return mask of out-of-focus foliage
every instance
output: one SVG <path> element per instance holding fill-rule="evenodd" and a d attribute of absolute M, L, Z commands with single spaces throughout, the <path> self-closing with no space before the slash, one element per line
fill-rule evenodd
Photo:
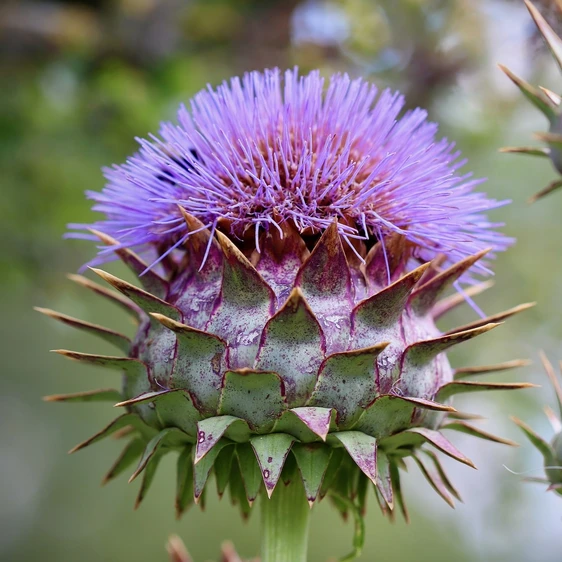
<path fill-rule="evenodd" d="M 477 301 L 489 314 L 528 300 L 539 300 L 538 307 L 495 331 L 486 350 L 470 345 L 453 356 L 456 365 L 492 363 L 519 356 L 536 358 L 537 348 L 546 348 L 551 357 L 562 356 L 561 236 L 560 209 L 555 202 L 525 207 L 526 196 L 546 183 L 550 172 L 542 163 L 496 153 L 500 145 L 524 143 L 530 132 L 545 128 L 539 117 L 527 108 L 494 63 L 501 62 L 535 83 L 559 90 L 553 68 L 533 39 L 533 25 L 521 1 L 512 0 L 122 0 L 88 1 L 5 0 L 0 7 L 0 157 L 2 200 L 0 208 L 3 382 L 0 433 L 0 558 L 10 561 L 165 561 L 164 540 L 171 531 L 181 535 L 198 561 L 217 557 L 221 540 L 232 538 L 243 555 L 249 557 L 258 551 L 258 520 L 243 525 L 227 501 L 210 503 L 204 514 L 191 510 L 179 524 L 172 520 L 173 466 L 167 462 L 140 512 L 130 512 L 136 490 L 122 481 L 100 490 L 98 482 L 120 447 L 117 442 L 67 458 L 63 453 L 112 417 L 111 408 L 42 404 L 41 395 L 92 387 L 83 377 L 97 377 L 98 387 L 115 385 L 113 374 L 73 366 L 45 352 L 55 347 L 104 352 L 110 351 L 33 314 L 32 305 L 45 305 L 94 322 L 131 331 L 118 311 L 104 307 L 65 280 L 64 272 L 74 271 L 95 253 L 89 243 L 60 240 L 67 222 L 85 222 L 94 218 L 82 192 L 102 187 L 101 166 L 121 161 L 135 149 L 134 137 L 157 131 L 161 119 L 173 118 L 177 105 L 201 88 L 247 70 L 298 64 L 304 71 L 317 66 L 327 74 L 337 70 L 364 75 L 382 87 L 400 88 L 408 97 L 408 106 L 425 105 L 446 135 L 457 140 L 475 174 L 489 177 L 487 188 L 493 198 L 514 198 L 514 204 L 495 213 L 498 221 L 507 221 L 506 233 L 519 237 L 517 246 L 498 260 L 496 286 Z M 466 503 L 454 511 L 418 490 L 419 476 L 414 470 L 404 479 L 408 497 L 415 496 L 411 526 L 391 525 L 370 509 L 364 560 L 416 560 L 558 561 L 562 502 L 520 482 L 520 478 L 503 469 L 540 472 L 542 460 L 528 447 L 513 451 L 467 441 L 458 445 L 481 467 L 478 473 L 451 468 Z M 497 413 L 487 428 L 518 440 L 519 434 L 506 419 L 511 412 L 541 430 L 540 405 L 549 401 L 546 390 L 506 397 L 479 398 L 477 394 L 461 401 L 464 410 Z M 313 516 L 310 561 L 316 562 L 346 551 L 352 530 L 322 504 Z M 544 381 L 540 366 L 520 374 L 521 380 Z M 476 316 L 467 306 L 450 323 L 466 323 Z"/>

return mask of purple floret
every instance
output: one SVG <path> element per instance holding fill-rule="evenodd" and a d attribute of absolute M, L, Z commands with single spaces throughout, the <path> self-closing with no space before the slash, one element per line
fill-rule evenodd
<path fill-rule="evenodd" d="M 202 221 L 213 232 L 217 227 L 234 238 L 253 239 L 258 250 L 260 233 L 289 220 L 303 233 L 319 233 L 338 217 L 340 234 L 346 239 L 383 239 L 391 233 L 400 233 L 413 243 L 417 257 L 426 261 L 443 252 L 451 262 L 489 247 L 502 251 L 513 241 L 495 230 L 498 224 L 490 222 L 484 213 L 508 202 L 489 199 L 485 193 L 474 191 L 484 180 L 457 173 L 464 162 L 450 141 L 435 138 L 438 126 L 426 120 L 428 114 L 419 108 L 400 115 L 405 99 L 397 92 L 378 92 L 376 87 L 360 78 L 352 80 L 347 74 L 335 74 L 326 83 L 317 70 L 301 77 L 296 69 L 283 73 L 276 69 L 248 73 L 216 88 L 201 91 L 191 101 L 190 110 L 183 106 L 179 108 L 177 124 L 163 123 L 159 137 L 138 140 L 141 149 L 123 164 L 104 170 L 108 182 L 101 192 L 87 192 L 94 209 L 107 217 L 91 225 L 69 225 L 74 230 L 97 229 L 117 239 L 122 246 L 144 251 L 153 246 L 162 254 L 182 245 L 190 236 L 178 205 Z M 110 258 L 112 249 L 101 249 L 99 259 Z M 83 234 L 70 234 L 75 237 L 89 237 Z"/>

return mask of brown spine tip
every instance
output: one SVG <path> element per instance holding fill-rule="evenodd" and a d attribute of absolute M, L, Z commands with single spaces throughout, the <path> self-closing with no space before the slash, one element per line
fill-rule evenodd
<path fill-rule="evenodd" d="M 100 239 L 100 241 L 107 245 L 108 246 L 114 246 L 119 244 L 119 242 L 115 239 L 109 235 L 98 230 L 94 229 L 88 229 L 90 232 Z"/>
<path fill-rule="evenodd" d="M 562 387 L 554 370 L 553 366 L 548 359 L 544 351 L 540 350 L 539 354 L 541 362 L 554 389 L 558 403 L 561 412 L 562 414 Z"/>
<path fill-rule="evenodd" d="M 562 186 L 562 180 L 555 180 L 550 183 L 543 189 L 528 199 L 527 203 L 530 204 L 534 203 L 540 199 L 551 193 Z"/>
<path fill-rule="evenodd" d="M 554 133 L 548 132 L 535 132 L 533 136 L 537 139 L 544 142 L 551 144 L 562 144 L 562 135 Z"/>
<path fill-rule="evenodd" d="M 455 378 L 458 379 L 468 376 L 492 373 L 493 372 L 498 372 L 506 370 L 528 366 L 532 364 L 532 361 L 525 359 L 515 359 L 517 360 L 507 361 L 499 364 L 471 367 L 459 368 L 454 371 Z"/>
<path fill-rule="evenodd" d="M 457 280 L 477 262 L 493 249 L 489 247 L 454 264 L 447 269 L 432 277 L 426 282 L 422 279 L 423 284 L 414 290 L 410 297 L 410 304 L 417 314 L 424 314 L 430 311 L 443 291 Z"/>
<path fill-rule="evenodd" d="M 449 331 L 445 334 L 450 334 L 458 332 L 470 330 L 487 324 L 500 323 L 510 317 L 525 311 L 536 306 L 536 302 L 531 302 L 522 304 L 507 310 L 485 318 L 480 319 Z"/>

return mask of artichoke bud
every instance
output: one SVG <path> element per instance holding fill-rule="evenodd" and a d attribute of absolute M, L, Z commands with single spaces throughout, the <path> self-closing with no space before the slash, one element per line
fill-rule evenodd
<path fill-rule="evenodd" d="M 368 486 L 374 487 L 381 510 L 391 516 L 396 505 L 408 518 L 399 478 L 411 457 L 434 489 L 450 505 L 458 496 L 436 452 L 473 467 L 473 463 L 450 442 L 450 434 L 457 431 L 495 442 L 512 444 L 471 424 L 471 416 L 455 410 L 451 400 L 458 393 L 526 388 L 529 384 L 481 382 L 473 376 L 525 365 L 524 361 L 453 370 L 445 351 L 487 333 L 508 317 L 531 306 L 526 304 L 443 333 L 435 321 L 490 285 L 478 284 L 450 297 L 445 292 L 462 281 L 472 281 L 473 272 L 489 273 L 484 256 L 511 243 L 483 213 L 504 204 L 473 190 L 482 181 L 457 173 L 459 154 L 446 139 L 435 141 L 436 128 L 419 109 L 398 117 L 404 102 L 399 96 L 343 75 L 333 76 L 326 90 L 318 71 L 303 77 L 295 70 L 283 74 L 276 70 L 251 74 L 195 96 L 191 111 L 180 109 L 177 126 L 163 124 L 161 140 L 141 141 L 141 150 L 124 164 L 105 171 L 109 182 L 103 192 L 88 194 L 107 218 L 93 225 L 73 225 L 105 244 L 94 264 L 118 256 L 139 279 L 134 285 L 94 267 L 104 286 L 74 274 L 70 279 L 122 307 L 139 326 L 134 338 L 42 308 L 48 316 L 111 342 L 123 355 L 105 356 L 59 350 L 66 358 L 122 372 L 121 388 L 47 397 L 56 401 L 110 401 L 123 412 L 105 428 L 72 449 L 79 450 L 113 434 L 122 437 L 127 444 L 103 480 L 110 481 L 134 464 L 131 480 L 141 477 L 137 506 L 146 495 L 163 455 L 177 453 L 176 511 L 179 517 L 192 503 L 204 504 L 212 474 L 220 497 L 227 492 L 246 518 L 259 494 L 266 502 L 276 488 L 300 481 L 310 506 L 328 495 L 342 515 L 362 516 Z"/>

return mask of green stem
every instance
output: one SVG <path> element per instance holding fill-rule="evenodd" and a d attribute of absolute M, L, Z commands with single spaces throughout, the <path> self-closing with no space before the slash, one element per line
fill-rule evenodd
<path fill-rule="evenodd" d="M 308 537 L 310 510 L 302 483 L 300 478 L 296 478 L 287 486 L 280 480 L 270 500 L 264 493 L 261 499 L 262 507 L 262 531 L 261 562 L 307 562 Z"/>

